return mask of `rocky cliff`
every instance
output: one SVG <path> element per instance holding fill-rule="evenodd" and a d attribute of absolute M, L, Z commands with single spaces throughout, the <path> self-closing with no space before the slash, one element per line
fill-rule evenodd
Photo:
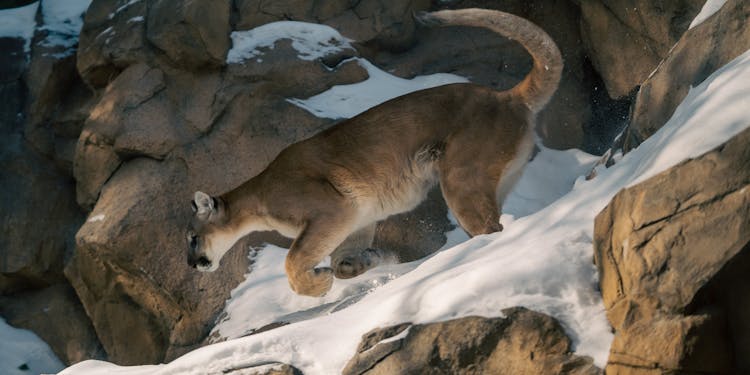
<path fill-rule="evenodd" d="M 369 73 L 351 57 L 365 57 L 380 68 L 403 78 L 448 71 L 494 88 L 513 86 L 530 68 L 530 60 L 519 46 L 480 29 L 423 29 L 413 23 L 413 12 L 442 8 L 481 7 L 505 10 L 528 18 L 546 29 L 559 45 L 566 61 L 561 87 L 539 119 L 538 135 L 550 147 L 604 150 L 627 124 L 628 147 L 634 147 L 667 120 L 688 89 L 750 47 L 747 2 L 729 0 L 717 15 L 687 31 L 703 2 L 686 0 L 659 6 L 644 1 L 614 2 L 603 0 L 557 1 L 322 1 L 94 0 L 85 8 L 79 37 L 49 27 L 52 0 L 40 0 L 29 48 L 22 37 L 0 37 L 0 96 L 0 180 L 6 192 L 0 200 L 0 224 L 6 239 L 0 247 L 0 312 L 10 323 L 37 331 L 67 364 L 98 357 L 120 364 L 165 363 L 203 344 L 228 296 L 248 271 L 247 246 L 267 241 L 284 245 L 289 243 L 271 232 L 248 237 L 227 254 L 216 274 L 198 274 L 185 263 L 183 231 L 191 214 L 188 201 L 195 190 L 221 194 L 258 173 L 283 147 L 333 125 L 337 120 L 317 117 L 289 102 L 287 98 L 307 98 L 336 85 L 361 82 Z M 721 259 L 711 259 L 710 265 L 679 259 L 683 233 L 660 242 L 660 266 L 627 274 L 610 247 L 633 235 L 633 246 L 646 247 L 656 234 L 677 229 L 655 230 L 690 208 L 723 203 L 746 179 L 716 192 L 692 182 L 716 178 L 682 174 L 685 166 L 662 181 L 619 196 L 597 221 L 597 257 L 605 303 L 617 334 L 607 371 L 677 371 L 725 371 L 748 368 L 737 353 L 747 347 L 741 328 L 704 338 L 695 332 L 739 324 L 732 311 L 714 291 L 743 272 L 741 235 L 732 244 L 720 245 L 724 235 L 711 236 L 704 248 L 723 247 Z M 299 59 L 289 39 L 280 41 L 249 65 L 228 59 L 233 31 L 248 30 L 280 19 L 327 24 L 355 42 L 315 60 Z M 396 250 L 404 261 L 420 258 L 442 246 L 450 226 L 440 194 L 435 194 L 414 212 L 391 218 L 379 225 L 376 245 Z M 635 283 L 643 279 L 652 284 L 668 269 L 669 280 L 690 275 L 698 267 L 702 281 L 690 295 L 668 304 Z M 589 362 L 571 357 L 565 335 L 544 349 L 545 362 L 528 368 L 563 368 L 588 374 Z M 659 332 L 684 332 L 668 359 L 646 357 Z M 664 187 L 686 188 L 673 203 L 634 208 L 631 203 L 653 191 L 670 194 Z M 489 351 L 476 366 L 490 368 L 507 353 L 519 350 L 512 339 L 486 338 L 503 350 Z M 683 342 L 703 348 L 720 341 L 728 355 L 716 357 L 716 367 L 694 367 L 706 355 Z M 727 153 L 705 159 L 731 160 L 724 172 L 695 167 L 693 173 L 724 173 L 748 164 L 741 152 Z M 747 233 L 747 195 L 738 203 L 736 233 Z M 699 233 L 712 232 L 727 221 L 689 220 Z M 490 323 L 501 337 L 514 331 L 514 319 Z M 636 209 L 654 220 L 647 225 L 622 221 Z M 532 327 L 559 331 L 556 323 L 534 315 Z M 449 366 L 462 366 L 459 349 L 446 349 Z M 696 198 L 696 191 L 711 191 L 713 195 Z M 66 43 L 44 42 L 63 35 Z M 387 354 L 390 362 L 405 354 Z M 415 326 L 426 337 L 434 333 Z M 688 271 L 670 264 L 685 264 Z"/>

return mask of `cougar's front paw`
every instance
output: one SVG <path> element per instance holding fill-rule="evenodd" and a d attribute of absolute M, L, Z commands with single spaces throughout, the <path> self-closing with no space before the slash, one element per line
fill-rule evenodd
<path fill-rule="evenodd" d="M 326 267 L 322 268 L 318 268 L 295 275 L 289 275 L 290 288 L 298 294 L 307 296 L 318 297 L 322 296 L 331 289 L 333 281 L 333 269 Z"/>
<path fill-rule="evenodd" d="M 368 248 L 362 252 L 344 257 L 337 262 L 334 266 L 334 270 L 336 278 L 345 279 L 352 278 L 357 276 L 376 266 L 381 263 L 383 256 L 380 250 Z"/>

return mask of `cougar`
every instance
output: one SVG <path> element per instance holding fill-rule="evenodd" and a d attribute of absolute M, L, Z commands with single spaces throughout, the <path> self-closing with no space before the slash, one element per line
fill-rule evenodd
<path fill-rule="evenodd" d="M 201 271 L 214 271 L 225 253 L 242 237 L 254 231 L 274 230 L 294 240 L 285 261 L 285 269 L 291 289 L 300 295 L 321 296 L 331 288 L 334 276 L 342 279 L 356 276 L 379 264 L 380 254 L 371 248 L 376 223 L 392 215 L 412 210 L 425 198 L 427 192 L 439 182 L 444 199 L 462 228 L 471 236 L 501 231 L 499 220 L 501 204 L 519 177 L 532 151 L 535 115 L 544 107 L 557 88 L 562 71 L 562 58 L 553 40 L 540 28 L 527 20 L 504 12 L 479 9 L 461 9 L 418 14 L 416 19 L 425 25 L 460 25 L 486 28 L 520 43 L 533 58 L 533 68 L 512 90 L 500 91 L 469 83 L 452 84 L 418 91 L 388 101 L 284 149 L 261 173 L 219 197 L 196 191 L 192 204 L 194 215 L 187 236 L 189 265 Z M 331 254 L 331 267 L 316 267 Z"/>

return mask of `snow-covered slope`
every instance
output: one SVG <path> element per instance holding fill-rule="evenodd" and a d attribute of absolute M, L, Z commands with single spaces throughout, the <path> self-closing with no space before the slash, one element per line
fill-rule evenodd
<path fill-rule="evenodd" d="M 292 364 L 307 374 L 337 374 L 353 354 L 362 334 L 374 328 L 407 321 L 421 323 L 472 315 L 498 316 L 503 308 L 522 305 L 558 318 L 572 338 L 577 354 L 591 355 L 599 366 L 604 366 L 612 337 L 596 286 L 596 274 L 592 262 L 593 221 L 596 215 L 619 190 L 652 176 L 683 160 L 707 152 L 750 125 L 750 51 L 713 74 L 689 94 L 666 125 L 639 147 L 623 157 L 610 169 L 599 168 L 597 177 L 589 182 L 580 177 L 594 159 L 577 151 L 560 152 L 543 149 L 531 165 L 506 206 L 503 232 L 473 238 L 441 251 L 426 259 L 409 264 L 385 266 L 349 281 L 337 280 L 328 296 L 321 298 L 300 297 L 290 293 L 280 270 L 285 250 L 269 247 L 254 255 L 255 267 L 248 280 L 235 290 L 227 306 L 228 319 L 218 325 L 215 332 L 224 337 L 236 337 L 275 320 L 294 323 L 258 334 L 217 343 L 191 352 L 166 365 L 122 367 L 100 361 L 87 361 L 67 369 L 61 374 L 212 374 L 253 365 L 280 362 Z"/>
<path fill-rule="evenodd" d="M 55 373 L 61 370 L 64 366 L 51 350 L 49 346 L 31 331 L 14 328 L 7 324 L 4 319 L 0 318 L 0 374 L 7 375 L 22 375 L 46 373 Z"/>

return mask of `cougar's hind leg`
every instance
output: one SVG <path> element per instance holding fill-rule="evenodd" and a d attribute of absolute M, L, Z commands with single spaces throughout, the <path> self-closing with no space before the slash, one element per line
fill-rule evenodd
<path fill-rule="evenodd" d="M 454 170 L 441 175 L 441 188 L 447 204 L 463 229 L 471 236 L 496 232 L 503 229 L 499 221 L 499 208 L 496 201 L 496 190 L 497 180 L 488 175 L 479 175 L 471 171 L 462 172 Z"/>
<path fill-rule="evenodd" d="M 478 139 L 469 139 L 447 144 L 445 154 L 439 164 L 440 186 L 446 202 L 461 226 L 469 235 L 473 236 L 501 231 L 503 226 L 499 223 L 499 214 L 500 210 L 497 200 L 497 188 L 503 167 L 503 155 L 498 156 L 491 148 L 482 146 L 485 142 Z M 480 145 L 477 149 L 469 151 L 456 146 L 458 144 L 476 144 Z"/>
<path fill-rule="evenodd" d="M 333 281 L 333 270 L 327 267 L 315 268 L 323 259 L 334 251 L 349 235 L 351 231 L 347 224 L 351 221 L 341 218 L 335 219 L 327 218 L 323 220 L 316 220 L 309 222 L 298 237 L 294 241 L 286 258 L 285 268 L 291 289 L 300 295 L 315 296 L 322 296 L 331 288 Z"/>
<path fill-rule="evenodd" d="M 331 255 L 331 263 L 336 277 L 342 279 L 353 278 L 377 266 L 383 262 L 387 256 L 385 252 L 379 249 L 371 248 L 377 223 L 373 223 L 350 235 Z"/>

